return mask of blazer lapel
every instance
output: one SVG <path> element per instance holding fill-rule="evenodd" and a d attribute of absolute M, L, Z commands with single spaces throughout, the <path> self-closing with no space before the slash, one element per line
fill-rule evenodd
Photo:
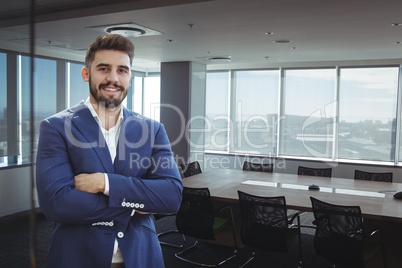
<path fill-rule="evenodd" d="M 134 148 L 133 144 L 138 144 L 138 140 L 141 138 L 140 135 L 143 131 L 143 127 L 138 118 L 136 114 L 124 108 L 123 109 L 124 119 L 122 123 L 117 147 L 116 156 L 114 163 L 114 168 L 117 174 L 118 172 L 120 175 L 126 166 L 130 161 L 131 155 L 134 151 L 138 152 L 138 148 Z"/>
<path fill-rule="evenodd" d="M 106 142 L 100 129 L 98 124 L 93 117 L 89 110 L 84 104 L 80 103 L 70 109 L 71 114 L 70 116 L 72 124 L 81 132 L 83 136 L 86 140 L 81 144 L 85 148 L 91 148 L 95 151 L 98 156 L 100 161 L 106 172 L 114 173 L 114 169 L 109 150 Z"/>

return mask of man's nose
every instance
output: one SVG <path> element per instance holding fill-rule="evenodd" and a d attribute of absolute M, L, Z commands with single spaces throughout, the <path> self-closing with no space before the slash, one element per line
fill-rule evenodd
<path fill-rule="evenodd" d="M 109 73 L 107 77 L 107 81 L 114 82 L 112 83 L 118 82 L 118 77 L 117 72 L 113 71 L 109 72 Z"/>

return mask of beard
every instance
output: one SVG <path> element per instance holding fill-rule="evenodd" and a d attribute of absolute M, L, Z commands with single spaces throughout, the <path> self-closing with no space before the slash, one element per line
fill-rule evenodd
<path fill-rule="evenodd" d="M 100 105 L 108 109 L 113 109 L 119 107 L 127 95 L 127 89 L 122 86 L 118 85 L 119 84 L 107 83 L 99 84 L 98 88 L 93 84 L 91 78 L 89 78 L 89 85 L 90 93 L 97 102 Z M 121 96 L 116 98 L 113 96 L 105 96 L 101 94 L 102 89 L 112 85 L 112 86 L 116 88 L 118 89 L 118 91 L 123 92 Z"/>

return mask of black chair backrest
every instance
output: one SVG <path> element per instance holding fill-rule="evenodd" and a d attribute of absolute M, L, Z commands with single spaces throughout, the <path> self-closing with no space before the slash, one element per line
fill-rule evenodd
<path fill-rule="evenodd" d="M 301 166 L 299 166 L 298 169 L 298 175 L 318 176 L 323 177 L 331 177 L 332 175 L 332 168 L 313 168 Z"/>
<path fill-rule="evenodd" d="M 363 221 L 361 215 L 361 210 L 359 206 L 345 206 L 330 204 L 311 197 L 310 197 L 312 204 L 316 227 L 316 232 L 314 238 L 314 245 L 317 254 L 330 260 L 336 264 L 341 264 L 356 265 L 352 267 L 360 267 L 363 263 L 363 255 L 364 245 L 363 236 L 364 232 L 363 227 Z"/>
<path fill-rule="evenodd" d="M 364 172 L 366 171 L 355 170 L 354 180 L 362 180 L 377 181 L 392 182 L 393 178 L 393 174 L 392 172 L 380 173 Z"/>
<path fill-rule="evenodd" d="M 183 234 L 196 238 L 214 240 L 215 238 L 213 231 L 213 225 L 215 213 L 213 205 L 210 196 L 209 188 L 194 188 L 184 187 L 183 190 L 182 201 L 179 210 L 176 215 L 176 223 L 178 231 Z"/>
<path fill-rule="evenodd" d="M 285 252 L 287 251 L 287 239 L 288 223 L 287 216 L 286 201 L 284 196 L 272 197 L 263 197 L 251 195 L 240 191 L 238 191 L 241 216 L 241 237 L 243 244 L 256 249 Z"/>
<path fill-rule="evenodd" d="M 202 171 L 200 165 L 198 161 L 195 161 L 190 163 L 186 166 L 183 164 L 181 164 L 181 167 L 183 171 L 184 177 L 189 177 L 198 174 L 202 173 Z"/>
<path fill-rule="evenodd" d="M 244 161 L 243 166 L 243 170 L 248 171 L 252 171 L 265 172 L 272 173 L 273 171 L 273 163 L 254 163 L 246 161 Z"/>

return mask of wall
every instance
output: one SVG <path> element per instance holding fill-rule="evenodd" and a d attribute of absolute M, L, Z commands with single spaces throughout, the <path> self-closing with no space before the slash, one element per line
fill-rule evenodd
<path fill-rule="evenodd" d="M 189 150 L 187 141 L 185 138 L 187 134 L 186 129 L 182 127 L 188 122 L 189 117 L 190 79 L 190 75 L 189 71 L 191 62 L 167 62 L 161 64 L 160 89 L 160 101 L 161 105 L 160 112 L 160 122 L 164 124 L 167 133 L 172 146 L 172 151 L 177 159 L 187 159 L 189 156 Z"/>
<path fill-rule="evenodd" d="M 172 145 L 172 150 L 178 163 L 184 162 L 185 163 L 197 160 L 202 163 L 203 161 L 204 141 L 204 134 L 196 129 L 204 129 L 204 121 L 198 118 L 204 118 L 205 112 L 206 71 L 206 65 L 190 62 L 165 62 L 161 64 L 161 95 L 160 100 L 161 104 L 160 115 L 160 122 L 163 123 Z M 193 132 L 190 128 L 195 129 Z"/>

